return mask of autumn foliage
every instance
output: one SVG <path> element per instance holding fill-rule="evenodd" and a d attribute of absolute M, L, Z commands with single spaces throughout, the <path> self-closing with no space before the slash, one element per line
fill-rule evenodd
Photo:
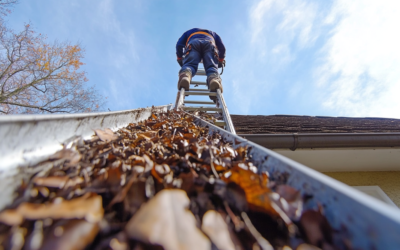
<path fill-rule="evenodd" d="M 89 80 L 86 77 L 86 72 L 81 70 L 82 62 L 84 51 L 78 44 L 74 45 L 66 42 L 60 43 L 61 42 L 48 43 L 44 35 L 36 33 L 29 24 L 25 25 L 23 31 L 17 33 L 9 29 L 1 21 L 0 29 L 0 113 L 5 114 L 28 113 L 65 113 L 88 112 L 99 110 L 104 98 L 97 93 L 94 87 L 87 88 L 85 83 Z"/>

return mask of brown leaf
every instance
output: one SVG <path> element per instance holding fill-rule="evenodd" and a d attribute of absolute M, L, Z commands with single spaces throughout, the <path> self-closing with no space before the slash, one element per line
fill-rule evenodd
<path fill-rule="evenodd" d="M 308 243 L 316 246 L 320 246 L 323 242 L 332 243 L 332 233 L 333 235 L 332 229 L 329 224 L 329 223 L 325 217 L 320 211 L 308 210 L 302 213 L 300 220 L 300 226 L 306 238 Z"/>
<path fill-rule="evenodd" d="M 303 207 L 303 201 L 300 192 L 292 187 L 291 187 L 287 185 L 280 185 L 276 188 L 276 192 L 282 197 L 279 199 L 279 203 L 277 202 L 289 217 L 290 218 L 297 221 L 300 217 L 302 213 Z M 283 198 L 284 200 L 281 199 Z"/>
<path fill-rule="evenodd" d="M 84 220 L 72 220 L 63 225 L 56 225 L 53 229 L 47 236 L 42 247 L 39 249 L 48 250 L 58 249 L 63 250 L 75 250 L 84 249 L 93 241 L 99 230 L 98 223 L 94 223 L 88 222 Z"/>
<path fill-rule="evenodd" d="M 63 149 L 59 151 L 58 151 L 50 157 L 51 160 L 55 160 L 62 159 L 68 160 L 71 165 L 73 165 L 77 163 L 81 160 L 81 155 L 78 151 L 70 149 Z"/>
<path fill-rule="evenodd" d="M 101 220 L 103 216 L 102 200 L 101 196 L 93 193 L 86 193 L 84 196 L 70 200 L 63 200 L 62 198 L 58 198 L 52 203 L 38 204 L 25 202 L 21 204 L 15 209 L 6 210 L 0 213 L 0 221 L 8 225 L 20 225 L 24 219 L 35 220 L 50 218 L 53 219 L 85 219 L 90 222 L 97 222 Z"/>
<path fill-rule="evenodd" d="M 65 187 L 74 186 L 78 184 L 80 184 L 84 182 L 84 178 L 77 176 L 79 177 L 70 178 L 67 176 L 50 176 L 48 177 L 36 177 L 33 179 L 33 183 L 38 186 L 41 186 L 53 188 L 57 188 L 61 189 Z"/>
<path fill-rule="evenodd" d="M 296 249 L 297 250 L 320 250 L 322 249 L 315 246 L 303 243 L 304 244 L 299 245 Z"/>
<path fill-rule="evenodd" d="M 147 132 L 139 133 L 137 134 L 138 138 L 134 141 L 137 142 L 143 140 L 151 140 L 155 138 L 157 136 L 158 132 L 159 131 L 145 131 Z"/>
<path fill-rule="evenodd" d="M 135 175 L 131 177 L 126 185 L 119 191 L 117 195 L 114 196 L 114 197 L 108 206 L 109 209 L 112 205 L 113 205 L 117 203 L 122 202 L 125 198 L 129 190 L 133 183 L 137 180 L 137 176 Z"/>
<path fill-rule="evenodd" d="M 127 162 L 133 166 L 138 165 L 144 165 L 146 161 L 145 160 L 144 158 L 136 155 L 131 155 L 130 157 L 129 155 Z"/>
<path fill-rule="evenodd" d="M 236 248 L 233 240 L 231 237 L 228 226 L 221 214 L 214 210 L 209 210 L 203 216 L 201 229 L 211 240 L 217 247 L 218 249 L 231 250 L 235 250 L 239 248 Z"/>
<path fill-rule="evenodd" d="M 133 215 L 141 206 L 141 205 L 147 201 L 147 196 L 146 198 L 145 191 L 146 185 L 145 181 L 137 180 L 139 181 L 133 181 L 131 185 L 127 191 L 127 193 L 123 201 L 124 206 L 124 210 L 131 215 Z"/>
<path fill-rule="evenodd" d="M 141 241 L 145 243 L 156 244 L 163 246 L 165 250 L 182 250 L 211 249 L 211 243 L 207 238 L 196 226 L 196 220 L 192 213 L 187 208 L 190 202 L 185 192 L 181 190 L 163 190 L 158 193 L 150 200 L 146 204 L 142 205 L 138 212 L 133 216 L 126 226 L 126 232 L 130 238 Z"/>
<path fill-rule="evenodd" d="M 167 164 L 163 163 L 164 164 L 154 164 L 156 165 L 152 168 L 151 172 L 154 178 L 156 178 L 159 183 L 163 183 L 163 178 L 168 174 L 171 172 L 170 168 Z"/>
<path fill-rule="evenodd" d="M 62 189 L 65 185 L 68 182 L 69 178 L 68 176 L 50 176 L 48 177 L 36 177 L 33 179 L 33 183 L 38 186 L 42 186 L 54 188 L 58 188 Z"/>
<path fill-rule="evenodd" d="M 189 194 L 194 191 L 195 191 L 195 179 L 198 178 L 198 174 L 193 169 L 189 169 L 191 170 L 187 173 L 180 173 L 178 179 L 182 180 L 179 188 L 184 190 L 185 191 Z"/>
<path fill-rule="evenodd" d="M 296 200 L 297 200 L 300 195 L 300 192 L 294 188 L 290 186 L 286 185 L 280 185 L 276 187 L 276 192 L 288 202 L 292 202 Z"/>
<path fill-rule="evenodd" d="M 118 137 L 111 129 L 107 128 L 104 131 L 100 129 L 96 129 L 94 130 L 96 134 L 102 141 L 107 142 L 109 142 L 118 139 Z"/>
<path fill-rule="evenodd" d="M 247 167 L 244 163 L 239 163 L 238 165 L 225 172 L 222 176 L 222 179 L 227 182 L 231 182 L 235 183 L 241 187 L 245 192 L 247 201 L 251 209 L 258 210 L 262 212 L 266 212 L 270 214 L 270 215 L 279 216 L 279 213 L 275 209 L 274 205 L 269 196 L 272 191 L 266 187 L 264 178 L 254 173 L 248 169 L 244 169 Z"/>
<path fill-rule="evenodd" d="M 9 209 L 11 210 L 6 210 L 0 213 L 0 222 L 11 226 L 14 225 L 18 225 L 22 224 L 24 218 L 17 212 L 17 211 Z"/>

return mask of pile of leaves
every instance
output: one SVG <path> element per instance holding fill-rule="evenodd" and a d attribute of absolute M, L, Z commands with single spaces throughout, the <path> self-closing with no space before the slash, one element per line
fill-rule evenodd
<path fill-rule="evenodd" d="M 175 250 L 186 249 L 218 249 L 223 250 L 260 249 L 269 250 L 276 249 L 289 250 L 338 249 L 333 246 L 332 229 L 320 210 L 303 210 L 303 198 L 299 191 L 285 184 L 270 181 L 268 172 L 260 172 L 253 163 L 246 147 L 239 147 L 235 149 L 218 134 L 209 134 L 208 127 L 200 127 L 195 124 L 193 116 L 183 112 L 171 111 L 163 114 L 154 114 L 145 121 L 125 127 L 114 132 L 109 129 L 95 130 L 95 134 L 89 141 L 77 136 L 66 142 L 63 149 L 33 168 L 38 171 L 29 179 L 23 182 L 17 191 L 17 197 L 14 202 L 0 213 L 0 244 L 5 249 L 157 249 Z"/>

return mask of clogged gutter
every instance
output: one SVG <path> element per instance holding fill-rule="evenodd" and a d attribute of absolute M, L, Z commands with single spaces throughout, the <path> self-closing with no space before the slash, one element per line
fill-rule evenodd
<path fill-rule="evenodd" d="M 333 245 L 332 230 L 321 211 L 303 210 L 303 198 L 298 191 L 287 185 L 269 181 L 269 173 L 259 173 L 245 147 L 234 149 L 217 134 L 209 135 L 208 128 L 196 126 L 193 122 L 193 116 L 183 112 L 171 112 L 153 115 L 146 121 L 130 125 L 115 132 L 108 130 L 96 130 L 92 138 L 85 141 L 78 137 L 66 144 L 63 149 L 35 167 L 36 174 L 22 183 L 17 192 L 17 197 L 14 202 L 0 213 L 0 244 L 5 249 L 162 249 L 170 250 L 191 249 L 282 249 L 286 250 L 327 249 L 338 249 Z M 213 119 L 203 114 L 202 119 Z"/>

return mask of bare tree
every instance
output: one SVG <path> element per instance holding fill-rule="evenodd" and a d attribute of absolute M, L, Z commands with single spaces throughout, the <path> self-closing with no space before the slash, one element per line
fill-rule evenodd
<path fill-rule="evenodd" d="M 0 26 L 0 113 L 6 114 L 27 113 L 69 113 L 98 111 L 105 99 L 98 94 L 94 88 L 86 88 L 85 84 L 87 81 L 86 72 L 78 70 L 82 64 L 81 60 L 84 52 L 79 45 L 72 45 L 68 43 L 60 43 L 56 42 L 52 44 L 46 43 L 46 39 L 43 35 L 35 33 L 29 24 L 25 25 L 24 30 L 18 33 L 14 32 L 1 23 Z"/>
<path fill-rule="evenodd" d="M 10 8 L 14 5 L 18 3 L 18 0 L 0 0 L 0 16 L 4 16 L 10 13 L 12 11 L 8 8 Z"/>

